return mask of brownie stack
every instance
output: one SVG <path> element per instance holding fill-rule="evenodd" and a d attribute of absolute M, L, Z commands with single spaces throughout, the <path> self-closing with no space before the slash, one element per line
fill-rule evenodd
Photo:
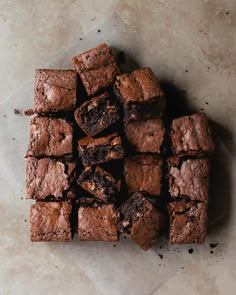
<path fill-rule="evenodd" d="M 213 149 L 213 143 L 205 114 L 199 114 L 175 119 L 172 123 L 170 135 L 172 154 L 166 153 L 167 133 L 163 118 L 165 114 L 166 99 L 157 78 L 150 68 L 144 68 L 122 75 L 109 46 L 105 42 L 100 45 L 71 59 L 76 70 L 37 70 L 35 78 L 33 116 L 30 123 L 30 138 L 26 158 L 26 198 L 36 200 L 31 207 L 31 241 L 71 241 L 76 230 L 80 241 L 119 241 L 119 233 L 123 233 L 145 250 L 149 249 L 155 242 L 164 226 L 165 214 L 157 205 L 161 200 L 169 212 L 170 234 L 170 243 L 200 243 L 204 241 L 206 230 L 206 214 L 208 195 L 209 162 L 206 157 Z M 168 166 L 168 175 L 170 202 L 166 203 L 168 197 L 163 192 L 163 183 L 166 178 L 166 166 Z"/>

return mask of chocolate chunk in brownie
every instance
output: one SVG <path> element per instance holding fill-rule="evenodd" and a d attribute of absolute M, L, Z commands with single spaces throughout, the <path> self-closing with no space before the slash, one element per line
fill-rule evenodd
<path fill-rule="evenodd" d="M 109 47 L 106 43 L 102 43 L 102 44 L 79 55 L 74 57 L 72 60 L 72 62 L 78 74 L 79 74 L 86 91 L 89 96 L 94 94 L 103 89 L 108 87 L 113 81 L 116 75 L 120 73 L 119 69 Z"/>
<path fill-rule="evenodd" d="M 72 241 L 72 236 L 71 219 L 72 205 L 66 202 L 38 202 L 31 206 L 30 215 L 30 223 L 31 227 L 30 229 L 31 241 L 35 242 L 44 241 Z"/>
<path fill-rule="evenodd" d="M 49 158 L 45 158 L 39 159 L 32 157 L 27 157 L 26 176 L 26 198 L 31 199 L 42 200 L 48 197 L 55 199 L 60 199 L 66 196 L 71 184 L 74 179 L 75 175 L 75 163 L 64 160 L 54 160 Z"/>
<path fill-rule="evenodd" d="M 114 91 L 118 98 L 122 101 L 124 108 L 124 119 L 128 122 L 133 120 L 137 120 L 150 118 L 154 118 L 162 116 L 165 108 L 166 103 L 164 95 L 159 82 L 153 72 L 150 68 L 142 68 L 144 69 L 137 70 L 129 74 L 118 75 L 115 80 L 114 87 Z"/>
<path fill-rule="evenodd" d="M 194 201 L 203 201 L 207 203 L 208 199 L 209 175 L 209 160 L 201 158 L 193 159 L 186 159 L 174 157 L 168 159 L 169 181 L 169 190 L 170 194 L 173 199 L 180 198 L 188 198 Z"/>
<path fill-rule="evenodd" d="M 157 156 L 151 155 L 138 155 L 125 158 L 124 165 L 124 169 L 125 179 L 129 193 L 130 192 L 144 191 L 154 196 L 159 196 L 161 192 L 162 182 L 162 172 L 163 160 Z"/>
<path fill-rule="evenodd" d="M 214 144 L 211 133 L 208 123 L 206 115 L 203 113 L 195 113 L 194 115 L 181 117 L 172 121 L 171 131 L 170 135 L 172 144 L 172 149 L 174 154 L 178 156 L 182 156 L 189 155 L 193 156 L 200 155 L 208 154 L 214 150 Z"/>
<path fill-rule="evenodd" d="M 169 242 L 172 243 L 184 244 L 199 243 L 203 243 L 205 239 L 206 235 L 207 223 L 207 205 L 203 202 L 196 202 L 185 200 L 177 200 L 179 201 L 170 202 L 168 206 L 170 230 L 169 231 Z"/>
<path fill-rule="evenodd" d="M 76 108 L 76 72 L 72 70 L 62 70 L 40 69 L 36 70 L 34 88 L 34 107 L 33 111 L 36 113 L 62 112 L 70 111 Z"/>
<path fill-rule="evenodd" d="M 114 123 L 120 118 L 119 111 L 119 107 L 115 99 L 111 98 L 108 93 L 104 93 L 99 96 L 97 96 L 88 101 L 85 102 L 75 111 L 74 116 L 77 123 L 85 133 L 89 136 L 94 136 Z"/>
<path fill-rule="evenodd" d="M 118 228 L 120 232 L 126 234 L 131 239 L 139 245 L 142 249 L 147 250 L 152 246 L 157 239 L 160 231 L 163 226 L 163 214 L 156 209 L 146 198 L 144 194 L 140 192 L 137 192 L 130 197 L 126 202 L 122 204 L 118 210 Z"/>
<path fill-rule="evenodd" d="M 114 205 L 110 204 L 108 205 L 100 204 L 95 205 L 91 207 L 87 206 L 83 206 L 79 207 L 78 214 L 78 236 L 79 240 L 86 241 L 117 241 L 119 240 L 117 224 L 117 218 Z"/>
<path fill-rule="evenodd" d="M 78 152 L 84 166 L 90 166 L 95 164 L 104 163 L 113 160 L 122 159 L 124 156 L 124 151 L 122 145 L 120 135 L 119 137 L 117 133 L 113 133 L 113 134 L 103 137 L 98 138 L 86 137 L 78 141 Z"/>
<path fill-rule="evenodd" d="M 164 139 L 165 130 L 163 122 L 161 118 L 157 118 L 153 119 L 150 119 L 142 121 L 135 121 L 124 124 L 125 134 L 128 142 L 135 151 L 143 153 L 149 152 L 154 153 L 160 153 L 162 144 Z"/>
<path fill-rule="evenodd" d="M 117 197 L 118 197 L 120 190 L 120 181 L 115 180 L 112 176 L 112 175 L 107 172 L 100 167 L 98 166 L 92 166 L 94 167 L 89 167 L 85 168 L 85 169 L 79 177 L 77 183 L 83 188 L 87 191 L 94 195 L 97 199 L 105 203 L 115 202 Z"/>
<path fill-rule="evenodd" d="M 28 150 L 26 156 L 59 156 L 68 155 L 72 154 L 73 149 L 72 144 L 73 130 L 72 125 L 67 122 L 67 121 L 63 119 L 42 117 L 33 117 L 30 122 L 30 137 L 29 141 Z"/>

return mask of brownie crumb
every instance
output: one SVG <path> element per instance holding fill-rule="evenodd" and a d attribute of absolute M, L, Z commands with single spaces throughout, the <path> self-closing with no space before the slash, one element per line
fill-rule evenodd
<path fill-rule="evenodd" d="M 225 13 L 227 14 L 225 15 L 229 15 L 230 11 L 229 11 Z"/>
<path fill-rule="evenodd" d="M 192 254 L 194 251 L 192 248 L 188 250 L 189 254 Z"/>
<path fill-rule="evenodd" d="M 83 38 L 79 38 L 79 40 L 83 40 Z"/>
<path fill-rule="evenodd" d="M 162 254 L 158 254 L 158 256 L 161 258 L 159 259 L 163 259 L 163 255 Z"/>
<path fill-rule="evenodd" d="M 23 197 L 21 197 L 21 200 L 23 200 Z"/>
<path fill-rule="evenodd" d="M 102 31 L 99 29 L 96 31 L 99 33 Z"/>
<path fill-rule="evenodd" d="M 206 105 L 208 105 L 208 102 L 205 102 Z"/>
<path fill-rule="evenodd" d="M 204 111 L 204 108 L 201 108 L 201 111 Z"/>
<path fill-rule="evenodd" d="M 213 254 L 214 254 L 214 251 L 211 250 L 210 253 Z"/>
<path fill-rule="evenodd" d="M 26 218 L 24 221 L 25 222 L 27 222 Z"/>
<path fill-rule="evenodd" d="M 115 243 L 113 246 L 114 247 L 116 247 Z"/>
<path fill-rule="evenodd" d="M 186 73 L 188 73 L 188 70 L 185 70 Z"/>
<path fill-rule="evenodd" d="M 122 51 L 120 51 L 117 55 L 117 63 L 120 64 L 125 64 L 125 53 Z"/>
<path fill-rule="evenodd" d="M 34 115 L 34 113 L 33 109 L 27 109 L 29 110 L 25 110 L 24 113 L 25 116 L 30 116 Z"/>
<path fill-rule="evenodd" d="M 184 267 L 180 267 L 183 269 L 184 269 Z"/>
<path fill-rule="evenodd" d="M 16 109 L 14 109 L 14 114 L 20 114 L 20 111 Z"/>
<path fill-rule="evenodd" d="M 218 243 L 211 243 L 209 244 L 211 249 L 216 248 L 218 245 Z"/>

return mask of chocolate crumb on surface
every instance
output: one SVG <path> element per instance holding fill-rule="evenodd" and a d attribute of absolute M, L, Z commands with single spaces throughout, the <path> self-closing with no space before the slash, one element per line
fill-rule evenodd
<path fill-rule="evenodd" d="M 195 251 L 191 248 L 188 250 L 189 254 L 191 254 Z"/>
<path fill-rule="evenodd" d="M 218 245 L 218 243 L 211 243 L 209 244 L 211 249 L 216 248 Z"/>
<path fill-rule="evenodd" d="M 214 254 L 214 251 L 211 250 L 210 253 L 213 254 Z"/>
<path fill-rule="evenodd" d="M 159 259 L 163 259 L 163 255 L 162 254 L 158 254 L 158 256 L 161 258 Z"/>
<path fill-rule="evenodd" d="M 113 247 L 116 247 L 116 245 L 113 245 Z"/>
<path fill-rule="evenodd" d="M 20 111 L 16 109 L 14 109 L 14 114 L 20 114 Z"/>

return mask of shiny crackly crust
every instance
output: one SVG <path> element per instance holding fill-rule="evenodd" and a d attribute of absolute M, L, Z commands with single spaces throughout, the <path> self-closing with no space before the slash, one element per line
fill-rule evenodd
<path fill-rule="evenodd" d="M 85 241 L 119 241 L 117 223 L 117 217 L 115 211 L 114 205 L 110 204 L 108 205 L 102 205 L 94 207 L 80 207 L 78 211 L 78 239 Z"/>
<path fill-rule="evenodd" d="M 173 244 L 175 243 L 184 244 L 199 243 L 203 243 L 205 239 L 206 235 L 207 225 L 207 205 L 202 202 L 196 202 L 181 200 L 183 201 L 176 201 L 169 203 L 168 208 L 169 214 L 169 222 L 170 226 L 169 235 L 169 242 Z"/>
<path fill-rule="evenodd" d="M 41 117 L 33 117 L 30 122 L 30 138 L 27 152 L 25 156 L 59 156 L 68 155 L 72 154 L 72 142 L 73 132 L 72 125 L 68 123 L 64 119 Z"/>
<path fill-rule="evenodd" d="M 163 160 L 156 156 L 148 155 L 138 155 L 126 158 L 125 157 L 124 165 L 124 169 L 125 179 L 129 192 L 145 191 L 151 195 L 159 196 L 161 191 L 162 183 L 162 172 Z"/>
<path fill-rule="evenodd" d="M 168 159 L 169 181 L 169 190 L 170 194 L 173 199 L 178 198 L 188 198 L 194 201 L 203 201 L 207 203 L 208 201 L 209 177 L 209 160 L 201 158 L 197 159 L 186 159 L 186 160 L 173 157 Z"/>
<path fill-rule="evenodd" d="M 156 119 L 151 119 L 140 121 L 135 121 L 127 123 L 124 126 L 125 134 L 127 139 L 129 143 L 137 152 L 141 152 L 143 153 L 147 152 L 160 153 L 160 151 L 164 138 L 165 130 L 163 122 L 161 118 L 154 118 Z"/>
<path fill-rule="evenodd" d="M 120 72 L 119 68 L 117 65 L 109 47 L 106 43 L 103 43 L 98 46 L 77 56 L 73 57 L 72 61 L 76 70 L 79 74 L 86 91 L 89 96 L 94 94 L 100 90 L 107 87 L 111 84 L 117 74 L 118 75 Z"/>
<path fill-rule="evenodd" d="M 72 241 L 72 231 L 70 222 L 70 218 L 72 207 L 69 203 L 65 202 L 38 202 L 32 205 L 30 211 L 30 225 L 31 225 L 30 229 L 31 241 L 35 242 L 44 241 Z"/>
<path fill-rule="evenodd" d="M 158 80 L 150 68 L 144 68 L 134 71 L 129 74 L 123 74 L 116 77 L 115 82 L 115 86 L 118 90 L 121 97 L 124 103 L 126 104 L 130 102 L 146 102 L 156 97 L 156 98 L 160 99 L 164 97 L 164 94 L 161 88 L 160 84 Z"/>
<path fill-rule="evenodd" d="M 172 149 L 175 155 L 182 156 L 189 155 L 193 156 L 198 155 L 208 154 L 214 150 L 214 144 L 207 118 L 204 113 L 197 113 L 190 116 L 186 116 L 173 120 L 171 128 L 171 132 L 170 134 L 172 145 Z"/>
<path fill-rule="evenodd" d="M 76 72 L 72 70 L 60 70 L 42 69 L 38 69 L 35 74 L 34 91 L 34 105 L 33 109 L 34 113 L 38 113 L 59 112 L 59 111 L 64 112 L 69 111 L 74 109 L 76 105 Z"/>
<path fill-rule="evenodd" d="M 74 177 L 75 163 L 72 163 L 60 160 L 55 160 L 47 158 L 39 159 L 32 157 L 27 158 L 26 173 L 26 198 L 29 199 L 43 200 L 47 197 L 54 197 L 55 199 L 59 199 L 63 197 L 65 192 L 69 189 L 71 183 Z"/>

